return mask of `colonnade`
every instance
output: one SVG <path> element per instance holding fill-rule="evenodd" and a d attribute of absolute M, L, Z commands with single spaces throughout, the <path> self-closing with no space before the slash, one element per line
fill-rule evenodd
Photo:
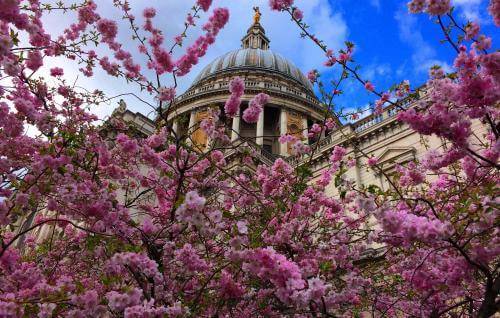
<path fill-rule="evenodd" d="M 256 134 L 255 141 L 257 145 L 262 146 L 264 145 L 264 133 L 265 107 L 258 117 L 256 125 Z M 286 135 L 288 132 L 288 112 L 286 108 L 283 107 L 278 110 L 280 111 L 279 120 L 280 136 Z M 233 118 L 231 136 L 231 141 L 233 142 L 239 139 L 241 132 L 241 113 Z M 196 110 L 192 110 L 190 113 L 189 124 L 190 131 L 196 124 Z M 283 156 L 288 156 L 288 148 L 287 143 L 279 143 L 279 154 Z M 305 115 L 302 119 L 302 131 L 306 137 L 307 135 L 308 120 Z M 172 128 L 175 133 L 178 133 L 179 126 L 177 120 L 173 119 Z M 305 138 L 305 142 L 307 143 L 308 138 Z M 188 143 L 192 143 L 191 142 L 188 138 Z"/>

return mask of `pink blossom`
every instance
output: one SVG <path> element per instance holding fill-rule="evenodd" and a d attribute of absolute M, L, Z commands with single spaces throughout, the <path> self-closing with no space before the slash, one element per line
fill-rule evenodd
<path fill-rule="evenodd" d="M 372 157 L 370 158 L 369 158 L 367 162 L 370 167 L 371 167 L 375 166 L 378 162 L 377 158 L 373 157 Z"/>
<path fill-rule="evenodd" d="M 9 36 L 5 34 L 0 34 L 0 58 L 6 55 L 9 53 L 13 43 L 12 42 L 10 36 Z"/>
<path fill-rule="evenodd" d="M 495 165 L 500 155 L 500 142 L 495 129 L 498 119 L 500 53 L 481 51 L 490 45 L 488 37 L 475 35 L 470 51 L 462 44 L 454 62 L 454 74 L 447 76 L 437 68 L 421 92 L 425 98 L 413 101 L 397 114 L 409 132 L 440 139 L 444 146 L 424 153 L 418 148 L 415 158 L 396 168 L 389 188 L 383 175 L 380 186 L 360 183 L 355 173 L 378 174 L 357 165 L 362 158 L 373 164 L 373 151 L 368 150 L 367 157 L 355 150 L 349 125 L 317 144 L 321 148 L 311 160 L 265 158 L 253 147 L 224 150 L 228 140 L 218 107 L 213 107 L 200 125 L 210 136 L 215 148 L 199 153 L 186 146 L 187 117 L 179 116 L 178 138 L 172 138 L 170 129 L 162 128 L 150 137 L 142 136 L 144 126 L 129 126 L 118 110 L 103 124 L 88 109 L 88 105 L 102 100 L 102 93 L 77 89 L 60 81 L 53 87 L 42 77 L 27 81 L 21 75 L 25 68 L 39 69 L 47 55 L 82 63 L 74 51 L 89 61 L 81 69 L 90 76 L 96 63 L 112 76 L 124 75 L 153 95 L 159 89 L 158 99 L 173 100 L 176 93 L 168 86 L 158 87 L 140 74 L 140 66 L 114 35 L 104 40 L 112 55 L 103 57 L 76 44 L 100 21 L 95 2 L 87 1 L 77 9 L 77 19 L 57 37 L 44 33 L 44 16 L 51 13 L 37 1 L 0 0 L 0 61 L 3 75 L 14 76 L 0 93 L 0 163 L 0 242 L 0 317 L 32 316 L 47 317 L 180 317 L 192 315 L 203 317 L 359 316 L 428 317 L 465 312 L 476 317 L 485 303 L 484 294 L 498 258 L 500 241 L 496 224 L 500 200 L 495 192 L 498 176 Z M 222 10 L 203 27 L 204 33 L 173 62 L 161 31 L 148 20 L 143 28 L 149 36 L 140 50 L 153 72 L 185 74 L 205 55 L 227 17 Z M 9 38 L 11 30 L 26 37 L 31 46 L 41 48 L 19 63 L 16 42 Z M 289 144 L 298 156 L 309 151 L 300 134 L 279 136 L 279 142 Z M 308 127 L 312 138 L 341 124 L 332 115 Z M 383 267 L 373 269 L 398 280 L 379 280 L 362 264 L 383 256 Z M 259 96 L 250 102 L 250 117 L 258 118 L 270 97 Z M 244 91 L 243 81 L 234 79 L 229 86 L 230 93 L 241 99 Z M 401 82 L 391 90 L 398 99 L 410 94 L 409 83 Z M 118 7 L 134 22 L 128 3 L 117 1 Z M 275 1 L 280 9 L 293 12 L 292 1 Z M 376 103 L 379 112 L 392 95 L 386 93 Z M 427 11 L 427 2 L 423 2 L 413 10 Z M 61 76 L 64 72 L 54 67 L 51 76 Z M 34 207 L 48 212 L 31 216 Z M 474 134 L 475 122 L 482 128 L 479 135 Z M 233 104 L 226 113 L 240 113 Z M 334 61 L 333 51 L 326 51 L 328 59 Z M 34 229 L 18 237 L 20 229 Z M 330 158 L 323 157 L 334 144 Z M 25 133 L 32 126 L 38 134 Z M 151 21 L 152 10 L 143 14 Z"/>
<path fill-rule="evenodd" d="M 32 70 L 35 71 L 39 69 L 43 64 L 43 59 L 41 54 L 39 50 L 32 50 L 28 53 L 27 57 L 26 66 Z"/>
<path fill-rule="evenodd" d="M 280 142 L 278 143 L 285 144 L 290 142 L 294 142 L 298 140 L 295 136 L 287 134 L 280 136 L 278 140 Z"/>
<path fill-rule="evenodd" d="M 308 78 L 311 83 L 315 83 L 317 81 L 317 77 L 319 76 L 318 72 L 316 70 L 312 70 L 308 72 L 307 75 Z"/>
<path fill-rule="evenodd" d="M 340 53 L 338 59 L 340 62 L 344 64 L 351 60 L 351 53 L 349 52 L 342 52 L 344 53 Z"/>
<path fill-rule="evenodd" d="M 328 287 L 324 282 L 324 281 L 316 277 L 314 277 L 308 280 L 308 291 L 306 292 L 310 293 L 309 297 L 314 300 L 321 299 L 326 293 L 326 291 Z"/>
<path fill-rule="evenodd" d="M 229 17 L 229 10 L 226 8 L 218 8 L 214 9 L 213 14 L 209 19 L 208 23 L 206 23 L 203 27 L 203 29 L 207 31 L 212 35 L 217 35 L 219 31 L 223 28 L 228 21 Z"/>
<path fill-rule="evenodd" d="M 186 54 L 179 58 L 180 59 L 176 62 L 177 70 L 177 75 L 182 76 L 186 74 L 191 70 L 192 66 L 198 64 L 199 58 L 204 56 L 208 48 L 215 40 L 215 38 L 228 21 L 229 17 L 229 11 L 225 8 L 216 8 L 209 20 L 203 27 L 206 32 L 206 34 L 199 37 L 187 50 Z"/>
<path fill-rule="evenodd" d="M 212 0 L 197 0 L 197 5 L 199 5 L 202 9 L 204 12 L 208 11 L 212 3 Z"/>
<path fill-rule="evenodd" d="M 94 1 L 88 1 L 86 6 L 81 7 L 78 11 L 78 19 L 81 23 L 85 23 L 90 24 L 95 22 L 99 19 L 99 15 L 95 12 L 97 6 Z"/>
<path fill-rule="evenodd" d="M 103 42 L 108 43 L 112 43 L 117 35 L 118 29 L 116 22 L 112 20 L 106 19 L 100 19 L 97 23 L 97 30 L 101 33 L 103 41 Z"/>
<path fill-rule="evenodd" d="M 176 95 L 176 92 L 174 87 L 162 87 L 158 90 L 159 92 L 157 98 L 161 101 L 169 101 L 167 102 L 173 101 Z"/>
<path fill-rule="evenodd" d="M 336 128 L 337 126 L 337 122 L 332 118 L 328 118 L 325 123 L 326 127 L 328 130 L 332 130 Z"/>
<path fill-rule="evenodd" d="M 328 67 L 332 67 L 337 62 L 335 58 L 334 57 L 332 58 L 333 57 L 329 58 L 325 63 L 324 61 L 324 65 Z"/>
<path fill-rule="evenodd" d="M 103 69 L 104 70 L 110 75 L 115 76 L 117 77 L 119 68 L 120 68 L 118 64 L 114 62 L 110 62 L 108 57 L 103 57 L 99 62 L 99 63 Z"/>
<path fill-rule="evenodd" d="M 450 0 L 428 0 L 427 5 L 428 5 L 427 10 L 428 13 L 432 15 L 442 15 L 448 13 L 451 9 Z"/>
<path fill-rule="evenodd" d="M 154 224 L 153 224 L 151 219 L 150 218 L 146 218 L 142 223 L 141 228 L 144 233 L 148 235 L 150 235 L 156 232 L 157 230 L 157 226 Z"/>
<path fill-rule="evenodd" d="M 263 93 L 261 93 L 257 95 L 250 101 L 248 108 L 243 112 L 243 119 L 248 123 L 256 123 L 258 120 L 260 114 L 263 110 L 264 105 L 268 103 L 270 98 L 267 94 Z"/>
<path fill-rule="evenodd" d="M 489 50 L 487 49 L 491 48 L 492 42 L 491 38 L 484 35 L 480 35 L 477 39 L 477 42 L 474 42 L 473 45 L 476 49 L 480 51 L 483 50 Z"/>
<path fill-rule="evenodd" d="M 431 68 L 429 71 L 429 76 L 432 78 L 437 79 L 444 78 L 445 74 L 443 69 L 439 66 L 433 66 L 435 67 L 431 67 Z"/>
<path fill-rule="evenodd" d="M 206 199 L 198 195 L 197 191 L 190 191 L 186 194 L 184 203 L 180 205 L 177 209 L 176 214 L 179 215 L 180 219 L 185 222 L 195 222 L 201 225 L 199 218 L 200 217 L 199 212 L 205 207 Z"/>
<path fill-rule="evenodd" d="M 41 318 L 48 318 L 53 317 L 53 313 L 55 309 L 58 306 L 54 303 L 45 303 L 40 305 L 40 310 L 38 314 L 38 317 Z"/>
<path fill-rule="evenodd" d="M 62 76 L 64 73 L 63 69 L 58 67 L 55 67 L 50 70 L 51 77 L 52 76 Z"/>
<path fill-rule="evenodd" d="M 208 269 L 208 265 L 197 253 L 193 246 L 189 244 L 185 244 L 183 247 L 175 252 L 175 259 L 185 266 L 186 270 L 190 272 L 196 272 L 203 271 Z"/>
<path fill-rule="evenodd" d="M 280 11 L 288 8 L 293 5 L 294 1 L 295 0 L 269 0 L 269 4 L 272 10 L 275 10 Z"/>
<path fill-rule="evenodd" d="M 170 53 L 164 49 L 159 47 L 154 47 L 153 51 L 153 55 L 155 59 L 155 64 L 150 65 L 149 64 L 150 68 L 155 68 L 158 73 L 162 74 L 166 72 L 171 72 L 174 68 L 174 64 Z"/>
<path fill-rule="evenodd" d="M 413 0 L 408 3 L 408 5 L 409 11 L 412 13 L 419 13 L 423 12 L 426 6 L 426 0 Z"/>
<path fill-rule="evenodd" d="M 300 9 L 296 8 L 294 8 L 293 13 L 293 18 L 299 21 L 303 19 L 303 13 Z"/>
<path fill-rule="evenodd" d="M 269 280 L 277 288 L 276 295 L 284 304 L 291 304 L 299 296 L 296 292 L 304 289 L 306 285 L 303 279 L 299 268 L 296 263 L 290 261 L 284 256 L 278 253 L 272 248 L 268 248 L 264 249 L 257 249 L 253 251 L 249 251 L 245 256 L 246 262 L 242 265 L 243 270 L 259 277 L 262 279 Z"/>
<path fill-rule="evenodd" d="M 402 186 L 414 186 L 422 183 L 425 179 L 425 175 L 420 167 L 416 167 L 418 166 L 413 162 L 411 162 L 405 167 L 397 166 L 396 169 L 401 175 L 399 181 Z"/>
<path fill-rule="evenodd" d="M 189 25 L 194 25 L 195 23 L 193 16 L 190 13 L 187 15 L 186 22 Z"/>
<path fill-rule="evenodd" d="M 236 282 L 232 276 L 227 270 L 223 270 L 219 282 L 220 293 L 224 299 L 236 299 L 241 297 L 244 295 L 245 291 L 242 285 Z"/>
<path fill-rule="evenodd" d="M 225 109 L 224 107 L 225 112 L 228 117 L 235 117 L 239 112 L 241 102 L 241 98 L 244 92 L 245 86 L 244 80 L 239 77 L 234 77 L 236 78 L 232 79 L 229 85 L 229 90 L 231 93 L 231 95 L 225 104 Z"/>
<path fill-rule="evenodd" d="M 480 29 L 479 25 L 475 22 L 471 22 L 467 24 L 465 28 L 466 33 L 465 34 L 465 38 L 468 40 L 470 40 L 476 37 L 479 33 Z"/>
<path fill-rule="evenodd" d="M 371 92 L 373 92 L 375 88 L 374 89 L 374 85 L 369 81 L 366 81 L 364 87 L 365 85 L 365 89 Z"/>
<path fill-rule="evenodd" d="M 130 154 L 135 153 L 139 150 L 138 149 L 137 141 L 133 139 L 130 139 L 127 135 L 123 134 L 119 134 L 116 138 L 117 143 L 122 147 L 123 151 Z"/>
<path fill-rule="evenodd" d="M 142 292 L 140 289 L 135 288 L 125 293 L 120 293 L 115 291 L 107 292 L 106 297 L 109 305 L 111 309 L 117 312 L 122 312 L 125 308 L 130 307 L 141 304 Z"/>
<path fill-rule="evenodd" d="M 191 191 L 186 194 L 185 201 L 185 205 L 186 203 L 187 207 L 191 209 L 198 210 L 202 209 L 206 201 L 203 197 L 199 196 L 195 191 Z"/>
<path fill-rule="evenodd" d="M 297 155 L 301 155 L 309 153 L 311 149 L 309 145 L 307 145 L 300 140 L 296 140 L 292 145 L 292 154 Z"/>
<path fill-rule="evenodd" d="M 498 0 L 490 0 L 490 4 L 488 8 L 488 10 L 493 18 L 494 22 L 497 27 L 500 26 L 500 1 Z"/>
<path fill-rule="evenodd" d="M 148 19 L 154 18 L 156 15 L 156 10 L 153 8 L 145 8 L 143 12 L 143 16 Z"/>
<path fill-rule="evenodd" d="M 439 220 L 415 215 L 410 213 L 405 209 L 403 208 L 397 211 L 393 210 L 381 211 L 378 217 L 384 229 L 391 233 L 398 234 L 405 240 L 410 241 L 420 239 L 418 240 L 427 241 L 447 237 L 449 228 L 447 224 Z"/>
<path fill-rule="evenodd" d="M 330 162 L 334 163 L 335 162 L 341 161 L 347 152 L 348 151 L 344 148 L 339 146 L 335 146 L 335 147 L 330 158 Z"/>
<path fill-rule="evenodd" d="M 236 225 L 237 225 L 238 232 L 241 234 L 248 234 L 248 229 L 247 222 L 243 221 L 238 221 Z"/>

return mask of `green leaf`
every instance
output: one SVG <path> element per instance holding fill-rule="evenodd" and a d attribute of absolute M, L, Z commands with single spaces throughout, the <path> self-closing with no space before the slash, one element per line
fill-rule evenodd
<path fill-rule="evenodd" d="M 371 184 L 371 185 L 368 186 L 367 191 L 372 194 L 381 194 L 379 193 L 383 192 L 380 188 L 379 186 Z"/>

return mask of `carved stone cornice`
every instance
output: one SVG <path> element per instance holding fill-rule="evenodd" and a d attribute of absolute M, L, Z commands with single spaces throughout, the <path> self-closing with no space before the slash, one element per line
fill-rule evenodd
<path fill-rule="evenodd" d="M 271 72 L 264 80 L 245 80 L 245 93 L 258 92 L 262 92 L 263 91 L 270 94 L 297 101 L 317 110 L 317 111 L 321 111 L 322 109 L 317 98 L 304 90 L 295 88 L 297 84 L 287 79 L 283 79 L 281 80 L 287 84 L 277 84 L 275 80 L 273 80 L 274 75 Z M 214 80 L 203 85 L 196 85 L 180 96 L 176 100 L 172 107 L 177 108 L 197 100 L 211 96 L 215 94 L 220 94 L 229 96 L 229 82 L 215 79 Z"/>

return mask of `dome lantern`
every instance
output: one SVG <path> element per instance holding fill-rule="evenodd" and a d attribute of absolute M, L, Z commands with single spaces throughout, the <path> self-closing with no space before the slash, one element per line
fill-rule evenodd
<path fill-rule="evenodd" d="M 268 50 L 270 41 L 265 34 L 265 30 L 260 23 L 261 14 L 259 8 L 260 7 L 254 7 L 255 14 L 254 17 L 254 22 L 252 26 L 247 30 L 247 34 L 243 37 L 242 42 L 242 48 L 247 49 L 247 48 L 256 49 Z"/>

